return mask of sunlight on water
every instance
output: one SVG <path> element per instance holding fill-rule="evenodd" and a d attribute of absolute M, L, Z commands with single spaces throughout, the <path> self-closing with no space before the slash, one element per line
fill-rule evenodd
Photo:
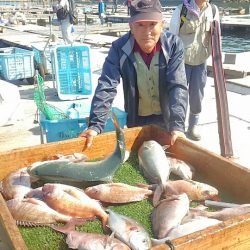
<path fill-rule="evenodd" d="M 250 34 L 248 33 L 241 34 L 238 32 L 225 32 L 222 37 L 222 48 L 223 52 L 229 52 L 234 53 L 245 52 L 250 51 Z"/>

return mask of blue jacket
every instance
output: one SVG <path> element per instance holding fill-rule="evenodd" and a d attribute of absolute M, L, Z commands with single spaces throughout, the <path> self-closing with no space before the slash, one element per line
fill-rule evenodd
<path fill-rule="evenodd" d="M 105 3 L 103 2 L 99 2 L 98 5 L 98 12 L 99 14 L 104 13 L 105 13 Z"/>
<path fill-rule="evenodd" d="M 89 128 L 93 129 L 99 133 L 102 132 L 106 121 L 110 113 L 113 101 L 117 93 L 117 86 L 120 82 L 121 76 L 123 84 L 125 110 L 128 114 L 127 119 L 127 126 L 132 127 L 137 126 L 138 102 L 137 76 L 135 67 L 136 61 L 133 52 L 134 38 L 130 31 L 124 35 L 113 42 L 108 54 L 105 60 L 100 78 L 98 80 L 98 84 L 92 102 L 90 116 Z M 161 48 L 159 58 L 159 82 L 160 104 L 163 117 L 167 130 L 171 131 L 175 130 L 184 132 L 185 128 L 185 121 L 188 98 L 188 92 L 187 85 L 184 62 L 184 52 L 183 45 L 179 37 L 168 32 L 162 32 L 160 39 L 161 43 Z"/>

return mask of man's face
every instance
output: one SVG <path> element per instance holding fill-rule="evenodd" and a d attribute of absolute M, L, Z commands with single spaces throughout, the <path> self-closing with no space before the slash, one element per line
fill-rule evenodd
<path fill-rule="evenodd" d="M 158 41 L 160 37 L 161 32 L 163 28 L 163 21 L 158 21 L 160 22 L 154 21 L 138 21 L 140 22 L 130 23 L 130 27 L 131 31 L 134 36 L 135 39 L 142 50 L 146 53 L 150 53 L 153 49 Z"/>

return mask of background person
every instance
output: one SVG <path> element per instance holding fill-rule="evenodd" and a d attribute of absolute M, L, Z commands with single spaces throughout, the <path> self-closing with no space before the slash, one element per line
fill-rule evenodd
<path fill-rule="evenodd" d="M 128 113 L 127 118 L 127 127 L 141 126 L 149 124 L 156 124 L 160 126 L 170 133 L 170 143 L 173 144 L 178 136 L 184 136 L 186 110 L 188 99 L 188 93 L 184 63 L 184 50 L 181 40 L 176 36 L 168 32 L 163 32 L 164 23 L 161 6 L 159 0 L 133 0 L 131 7 L 131 16 L 129 21 L 130 31 L 113 42 L 104 64 L 92 102 L 88 129 L 79 135 L 87 138 L 87 146 L 90 146 L 94 137 L 103 131 L 105 123 L 109 116 L 112 107 L 112 103 L 117 93 L 117 87 L 120 82 L 120 78 L 122 78 L 123 86 L 125 111 Z"/>
<path fill-rule="evenodd" d="M 61 30 L 63 39 L 65 44 L 72 44 L 74 41 L 73 34 L 72 34 L 74 30 L 73 31 L 73 26 L 70 21 L 69 10 L 69 4 L 68 0 L 60 0 L 58 1 L 57 10 L 57 17 L 60 22 Z M 58 14 L 59 12 L 64 14 Z"/>
<path fill-rule="evenodd" d="M 132 0 L 126 0 L 125 4 L 127 7 L 127 14 L 130 15 L 130 9 Z"/>
<path fill-rule="evenodd" d="M 207 0 L 191 0 L 189 3 L 188 0 L 184 0 L 184 2 L 176 8 L 171 19 L 170 24 L 169 31 L 180 36 L 184 44 L 185 52 L 185 66 L 189 91 L 189 104 L 190 108 L 187 133 L 186 134 L 188 138 L 197 141 L 201 139 L 197 126 L 199 121 L 199 117 L 202 109 L 202 102 L 204 95 L 204 90 L 207 79 L 207 67 L 206 60 L 211 54 L 211 44 L 210 27 L 211 23 L 215 18 L 219 23 L 219 12 L 216 6 L 213 7 Z M 182 9 L 184 3 L 187 11 L 185 17 L 183 14 Z M 183 20 L 181 22 L 181 15 Z"/>
<path fill-rule="evenodd" d="M 112 7 L 113 11 L 111 12 L 116 13 L 117 11 L 117 0 L 113 0 L 113 6 Z"/>
<path fill-rule="evenodd" d="M 106 14 L 105 16 L 106 9 L 105 2 L 104 4 L 103 0 L 99 0 L 98 6 L 98 10 L 100 21 L 102 25 L 105 23 L 105 18 Z"/>

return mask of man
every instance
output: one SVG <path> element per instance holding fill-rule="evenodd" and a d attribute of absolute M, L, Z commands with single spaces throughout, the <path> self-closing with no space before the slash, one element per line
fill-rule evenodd
<path fill-rule="evenodd" d="M 204 90 L 207 78 L 207 67 L 206 60 L 211 54 L 211 47 L 210 24 L 214 19 L 219 21 L 219 12 L 216 6 L 212 5 L 205 0 L 184 0 L 184 3 L 178 6 L 175 10 L 171 19 L 170 24 L 169 31 L 174 34 L 179 35 L 183 42 L 185 50 L 185 66 L 189 91 L 189 104 L 190 108 L 187 133 L 186 134 L 189 139 L 199 141 L 201 137 L 198 131 L 198 126 L 199 118 L 202 108 L 202 100 L 204 96 Z"/>
<path fill-rule="evenodd" d="M 112 46 L 104 63 L 102 73 L 99 79 L 92 102 L 90 116 L 89 128 L 80 135 L 87 138 L 87 146 L 90 146 L 94 137 L 103 130 L 106 121 L 110 113 L 113 101 L 117 93 L 117 87 L 122 77 L 123 86 L 125 111 L 128 113 L 127 122 L 127 127 L 142 126 L 148 124 L 156 124 L 170 132 L 172 146 L 178 136 L 184 136 L 184 131 L 186 110 L 188 99 L 188 93 L 184 63 L 184 51 L 181 40 L 176 36 L 168 32 L 163 32 L 164 23 L 161 6 L 159 0 L 133 0 L 131 6 L 131 10 L 129 23 L 130 27 L 130 32 L 121 37 L 112 43 Z"/>

